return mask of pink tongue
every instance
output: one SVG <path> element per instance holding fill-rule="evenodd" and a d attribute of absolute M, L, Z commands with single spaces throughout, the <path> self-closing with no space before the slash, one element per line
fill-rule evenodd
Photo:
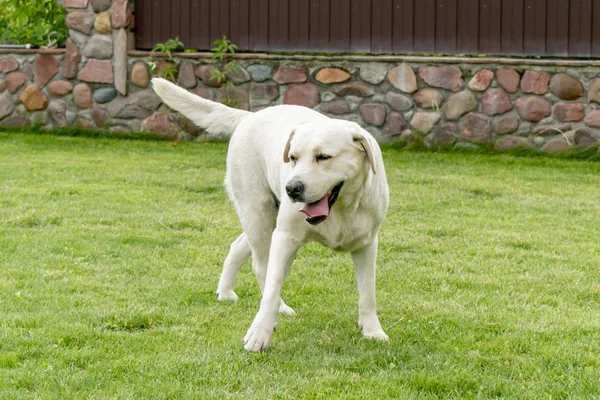
<path fill-rule="evenodd" d="M 324 216 L 328 216 L 329 212 L 328 196 L 324 196 L 323 198 L 316 202 L 304 205 L 299 211 L 311 218 L 319 217 Z"/>

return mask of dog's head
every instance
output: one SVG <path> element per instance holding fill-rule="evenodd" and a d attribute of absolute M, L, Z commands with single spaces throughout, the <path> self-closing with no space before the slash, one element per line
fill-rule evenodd
<path fill-rule="evenodd" d="M 341 120 L 333 120 L 326 123 L 309 123 L 298 126 L 290 134 L 283 155 L 283 162 L 292 164 L 292 172 L 286 183 L 285 190 L 292 201 L 305 204 L 300 211 L 306 215 L 306 221 L 311 224 L 317 224 L 325 220 L 339 196 L 350 195 L 359 184 L 360 186 L 368 174 L 377 174 L 373 150 L 374 140 L 371 135 L 355 123 Z"/>

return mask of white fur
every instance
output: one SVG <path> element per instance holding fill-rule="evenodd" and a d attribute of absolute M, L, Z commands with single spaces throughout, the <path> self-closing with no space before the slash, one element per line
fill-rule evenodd
<path fill-rule="evenodd" d="M 374 138 L 356 123 L 332 119 L 307 108 L 288 105 L 275 106 L 253 113 L 233 109 L 199 97 L 162 79 L 152 79 L 155 90 L 167 104 L 210 132 L 231 135 L 227 160 L 225 185 L 241 221 L 243 232 L 232 244 L 224 265 L 217 292 L 219 300 L 238 300 L 233 288 L 238 271 L 248 257 L 252 256 L 252 266 L 263 294 L 260 308 L 244 339 L 245 348 L 250 351 L 260 351 L 267 347 L 277 322 L 278 313 L 295 314 L 281 299 L 281 290 L 298 248 L 307 242 L 316 241 L 337 251 L 351 252 L 354 263 L 359 294 L 359 327 L 366 338 L 387 339 L 376 314 L 375 289 L 375 276 L 378 232 L 387 211 L 389 194 L 381 152 Z M 338 199 L 326 220 L 317 225 L 310 225 L 299 211 L 303 204 L 291 200 L 286 193 L 285 184 L 292 180 L 301 180 L 305 187 L 305 202 L 312 202 L 321 198 L 340 182 L 344 182 Z M 332 156 L 327 160 L 316 161 L 317 154 Z M 291 155 L 296 161 L 288 162 Z"/>

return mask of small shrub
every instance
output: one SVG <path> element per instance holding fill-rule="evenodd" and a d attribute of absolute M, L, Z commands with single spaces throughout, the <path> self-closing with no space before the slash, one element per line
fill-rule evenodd
<path fill-rule="evenodd" d="M 23 44 L 29 44 L 52 47 L 65 41 L 68 36 L 68 29 L 66 25 L 66 9 L 55 0 L 0 0 L 0 43 Z"/>

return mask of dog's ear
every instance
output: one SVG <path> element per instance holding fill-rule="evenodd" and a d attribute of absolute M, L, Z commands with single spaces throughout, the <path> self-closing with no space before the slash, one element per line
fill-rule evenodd
<path fill-rule="evenodd" d="M 291 141 L 295 133 L 295 129 L 293 129 L 290 134 L 285 146 L 283 155 L 283 159 L 284 163 L 286 163 L 290 162 L 289 155 L 290 148 L 291 144 Z"/>
<path fill-rule="evenodd" d="M 353 141 L 356 147 L 365 152 L 368 160 L 370 164 L 373 174 L 376 174 L 376 169 L 373 154 L 372 148 L 367 137 L 361 132 L 357 132 L 353 134 Z"/>

